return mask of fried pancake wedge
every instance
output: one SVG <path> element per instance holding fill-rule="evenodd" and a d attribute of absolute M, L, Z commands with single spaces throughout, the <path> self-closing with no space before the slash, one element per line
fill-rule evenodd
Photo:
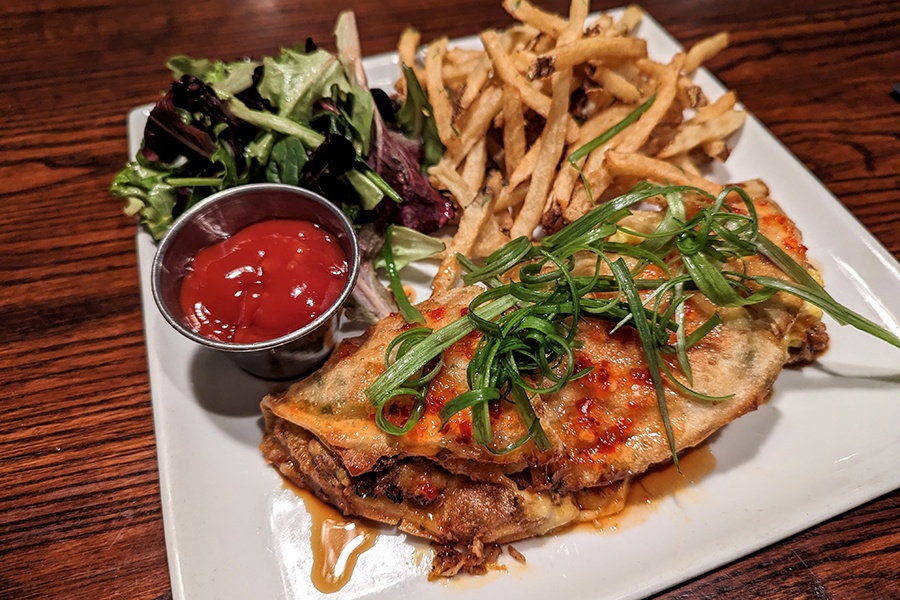
<path fill-rule="evenodd" d="M 590 518 L 605 503 L 585 500 L 594 493 L 611 500 L 630 477 L 672 458 L 643 349 L 635 331 L 601 319 L 581 319 L 577 332 L 576 368 L 591 370 L 556 393 L 537 396 L 531 401 L 550 442 L 550 448 L 540 452 L 531 441 L 504 455 L 491 452 L 474 441 L 469 411 L 458 412 L 443 428 L 438 413 L 445 404 L 468 389 L 466 370 L 480 338 L 476 331 L 446 349 L 440 373 L 428 385 L 425 414 L 407 435 L 395 436 L 380 430 L 365 391 L 385 369 L 385 351 L 394 338 L 410 327 L 397 314 L 380 321 L 361 337 L 345 340 L 322 369 L 282 393 L 268 396 L 261 402 L 267 425 L 262 448 L 267 460 L 293 481 L 346 512 L 397 525 L 405 531 L 444 543 L 502 542 L 539 535 L 571 522 Z M 688 329 L 701 325 L 717 310 L 722 321 L 701 342 L 688 349 L 695 392 L 728 399 L 717 401 L 701 400 L 666 384 L 666 401 L 678 451 L 698 445 L 713 432 L 764 402 L 784 365 L 798 356 L 798 345 L 811 358 L 824 346 L 824 331 L 817 313 L 796 297 L 780 293 L 758 305 L 733 308 L 716 307 L 698 293 L 686 303 Z M 800 264 L 808 267 L 799 232 L 773 201 L 755 201 L 761 231 Z M 418 305 L 430 328 L 437 329 L 463 317 L 480 287 L 464 287 L 445 291 Z M 515 406 L 500 400 L 491 405 L 492 443 L 499 449 L 512 443 L 526 432 Z M 776 276 L 779 269 L 760 256 L 747 258 L 747 268 L 752 274 Z M 396 403 L 388 418 L 404 422 L 403 403 Z M 680 373 L 675 357 L 666 358 L 671 373 Z"/>

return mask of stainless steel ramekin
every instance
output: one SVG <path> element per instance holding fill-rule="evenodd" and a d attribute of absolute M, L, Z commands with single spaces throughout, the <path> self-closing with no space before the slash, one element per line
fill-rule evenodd
<path fill-rule="evenodd" d="M 349 297 L 357 278 L 359 266 L 359 252 L 357 239 L 351 223 L 338 207 L 316 193 L 297 187 L 279 184 L 248 184 L 215 193 L 191 208 L 176 221 L 159 244 L 152 267 L 152 295 L 162 315 L 181 334 L 202 346 L 223 352 L 248 372 L 264 378 L 281 379 L 296 377 L 312 370 L 323 363 L 335 345 L 333 334 L 341 307 Z M 310 323 L 286 335 L 267 341 L 241 344 L 218 341 L 200 335 L 190 327 L 181 308 L 179 299 L 181 284 L 192 259 L 199 250 L 229 237 L 238 231 L 256 222 L 275 218 L 302 219 L 315 223 L 334 236 L 341 246 L 347 258 L 349 270 L 346 286 L 333 306 Z"/>

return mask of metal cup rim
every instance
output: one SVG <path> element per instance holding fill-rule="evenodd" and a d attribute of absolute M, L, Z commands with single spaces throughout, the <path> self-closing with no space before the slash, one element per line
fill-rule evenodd
<path fill-rule="evenodd" d="M 358 275 L 360 262 L 358 240 L 352 224 L 347 217 L 338 207 L 316 192 L 297 186 L 273 183 L 252 183 L 233 187 L 215 193 L 202 200 L 178 217 L 162 238 L 154 256 L 151 272 L 151 289 L 154 300 L 160 312 L 168 323 L 182 335 L 203 346 L 230 353 L 247 353 L 273 350 L 301 339 L 327 324 L 347 301 L 355 285 Z M 329 309 L 301 328 L 279 337 L 259 342 L 245 343 L 224 342 L 203 336 L 187 326 L 174 315 L 162 297 L 161 282 L 166 253 L 180 233 L 190 225 L 192 220 L 212 205 L 236 195 L 261 193 L 279 191 L 301 196 L 314 201 L 339 219 L 350 241 L 351 254 L 347 258 L 350 269 L 346 284 L 341 294 Z M 254 221 L 241 226 L 245 227 L 260 221 Z"/>

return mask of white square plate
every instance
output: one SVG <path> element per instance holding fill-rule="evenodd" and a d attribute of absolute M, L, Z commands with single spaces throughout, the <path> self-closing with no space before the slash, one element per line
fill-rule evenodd
<path fill-rule="evenodd" d="M 217 354 L 199 349 L 168 326 L 157 311 L 150 293 L 149 276 L 155 244 L 142 230 L 137 239 L 166 539 L 175 600 L 358 598 L 452 598 L 464 591 L 468 598 L 637 598 L 679 583 L 900 487 L 900 351 L 864 334 L 826 320 L 832 340 L 829 352 L 816 365 L 782 374 L 770 402 L 720 431 L 709 443 L 717 467 L 699 483 L 669 497 L 644 521 L 611 535 L 579 529 L 515 544 L 528 558 L 527 566 L 507 560 L 508 570 L 479 578 L 429 584 L 427 545 L 387 528 L 360 558 L 350 582 L 339 593 L 324 595 L 311 586 L 310 518 L 301 500 L 283 487 L 281 477 L 265 463 L 257 447 L 263 433 L 258 403 L 268 388 Z M 900 334 L 900 265 L 811 174 L 751 115 L 742 129 L 730 159 L 711 176 L 721 182 L 763 178 L 787 213 L 797 222 L 832 294 L 844 304 Z M 647 39 L 651 57 L 665 61 L 681 48 L 655 21 L 645 16 L 637 34 Z M 364 60 L 372 86 L 390 87 L 398 73 L 397 56 L 387 53 Z M 129 113 L 128 131 L 131 154 L 138 149 L 149 107 L 141 107 Z M 703 70 L 695 79 L 712 99 L 725 89 Z M 416 277 L 420 300 L 429 294 L 424 277 Z M 457 45 L 478 47 L 475 37 L 456 41 Z"/>

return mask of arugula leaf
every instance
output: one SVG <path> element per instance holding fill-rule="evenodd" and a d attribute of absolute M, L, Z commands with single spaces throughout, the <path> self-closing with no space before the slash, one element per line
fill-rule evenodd
<path fill-rule="evenodd" d="M 227 124 L 222 123 L 216 126 L 214 130 L 216 137 L 216 149 L 210 157 L 211 162 L 221 165 L 223 170 L 220 175 L 221 181 L 216 187 L 220 189 L 237 185 L 245 181 L 245 175 L 238 172 L 238 167 L 235 156 L 230 145 L 226 140 L 225 135 L 228 128 Z"/>
<path fill-rule="evenodd" d="M 361 207 L 365 210 L 372 210 L 379 204 L 384 197 L 384 192 L 365 174 L 359 170 L 354 169 L 346 172 L 344 176 L 359 196 Z"/>
<path fill-rule="evenodd" d="M 420 138 L 423 142 L 423 158 L 421 164 L 421 172 L 426 172 L 427 168 L 437 163 L 441 158 L 445 149 L 438 134 L 431 105 L 415 74 L 414 70 L 405 65 L 401 65 L 406 84 L 407 96 L 403 105 L 396 113 L 397 122 L 405 136 L 413 139 Z"/>
<path fill-rule="evenodd" d="M 185 75 L 190 75 L 198 78 L 210 85 L 224 80 L 227 76 L 227 68 L 224 62 L 220 61 L 213 61 L 206 59 L 195 59 L 185 55 L 177 55 L 172 57 L 166 62 L 166 66 L 172 73 L 176 81 Z"/>
<path fill-rule="evenodd" d="M 356 135 L 354 146 L 361 157 L 368 157 L 372 135 L 372 126 L 375 109 L 375 102 L 373 96 L 368 90 L 356 85 L 351 85 L 351 92 L 345 92 L 335 83 L 331 89 L 331 97 L 345 122 L 349 124 Z"/>

